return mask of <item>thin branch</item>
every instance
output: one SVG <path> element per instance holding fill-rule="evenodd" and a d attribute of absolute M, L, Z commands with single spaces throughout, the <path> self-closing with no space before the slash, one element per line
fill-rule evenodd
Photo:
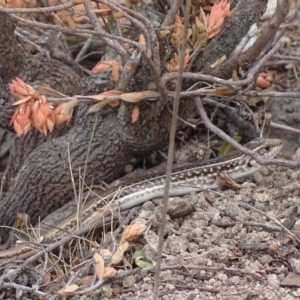
<path fill-rule="evenodd" d="M 226 86 L 236 89 L 239 89 L 239 85 L 236 84 L 239 82 L 234 82 L 230 79 L 231 80 L 226 80 L 215 76 L 198 73 L 187 72 L 183 72 L 182 76 L 183 76 L 184 79 L 189 79 L 202 81 L 209 82 Z M 170 81 L 177 78 L 178 76 L 178 72 L 172 72 L 168 73 L 164 73 L 162 77 L 162 80 L 163 84 L 167 84 Z"/>
<path fill-rule="evenodd" d="M 5 8 L 1 6 L 0 7 L 0 12 L 4 12 L 8 14 L 23 13 L 39 13 L 52 12 L 67 9 L 76 5 L 73 1 L 70 1 L 66 3 L 61 5 L 48 7 L 30 8 Z"/>
<path fill-rule="evenodd" d="M 181 86 L 183 77 L 182 76 L 183 71 L 184 67 L 184 61 L 185 53 L 187 45 L 187 40 L 189 21 L 189 16 L 191 5 L 191 1 L 187 0 L 185 5 L 185 17 L 184 24 L 183 39 L 180 52 L 180 60 L 178 78 L 174 98 L 170 137 L 168 151 L 168 155 L 166 175 L 164 191 L 163 203 L 162 216 L 160 227 L 159 237 L 156 269 L 154 285 L 153 298 L 155 300 L 159 299 L 158 298 L 159 283 L 160 277 L 160 272 L 162 257 L 162 251 L 165 232 L 166 222 L 166 218 L 168 205 L 170 184 L 171 180 L 172 169 L 174 152 L 175 144 L 175 140 L 177 125 L 177 119 L 179 107 Z"/>
<path fill-rule="evenodd" d="M 111 8 L 115 11 L 123 11 L 124 15 L 124 17 L 128 20 L 134 25 L 144 34 L 146 42 L 147 55 L 150 57 L 152 56 L 152 45 L 150 36 L 148 31 L 145 25 L 137 20 L 136 16 L 135 17 L 135 18 L 131 16 L 127 13 L 124 11 L 124 7 L 120 6 L 105 0 L 98 0 L 97 2 L 104 4 Z M 127 11 L 131 11 L 129 8 Z M 135 13 L 138 15 L 140 14 Z"/>
<path fill-rule="evenodd" d="M 170 9 L 168 9 L 168 11 L 162 23 L 162 28 L 169 26 L 174 23 L 176 14 L 177 14 L 180 7 L 182 3 L 182 0 L 176 0 L 172 1 Z"/>
<path fill-rule="evenodd" d="M 29 287 L 14 283 L 4 283 L 1 285 L 1 289 L 11 289 L 20 290 L 26 292 L 31 294 L 29 295 L 37 295 L 37 296 L 45 298 L 47 295 L 47 293 L 36 290 L 35 286 L 34 288 Z"/>
<path fill-rule="evenodd" d="M 291 55 L 281 55 L 277 54 L 279 55 L 273 55 L 273 57 L 271 58 L 282 60 L 286 60 L 284 61 L 288 60 L 295 61 L 300 61 L 300 57 L 299 56 Z"/>
<path fill-rule="evenodd" d="M 103 30 L 103 31 L 83 29 L 72 29 L 58 26 L 58 25 L 45 24 L 45 23 L 28 20 L 25 20 L 15 15 L 12 15 L 12 17 L 22 24 L 33 27 L 36 29 L 39 28 L 52 30 L 70 34 L 77 34 L 75 33 L 84 34 L 91 35 L 91 34 L 99 36 L 104 40 L 109 42 L 110 39 L 118 41 L 124 43 L 128 43 L 133 46 L 140 50 L 141 46 L 139 43 L 138 43 L 129 39 L 106 33 L 100 26 L 101 30 Z M 110 43 L 113 47 L 114 45 L 112 41 L 111 40 Z"/>
<path fill-rule="evenodd" d="M 300 98 L 300 92 L 287 92 L 265 91 L 257 91 L 253 90 L 245 91 L 242 90 L 232 94 L 232 95 L 245 96 L 262 97 L 285 98 L 293 98 L 297 99 Z M 196 90 L 188 91 L 184 91 L 180 92 L 180 97 L 203 96 L 217 96 L 217 89 L 200 88 Z M 64 98 L 47 97 L 48 101 L 55 103 L 59 103 L 73 100 L 75 97 L 62 97 Z M 76 98 L 82 102 L 98 102 L 98 100 L 94 100 L 86 97 L 83 95 L 76 95 Z M 159 98 L 163 94 L 155 93 L 151 93 L 151 95 L 145 95 L 144 100 L 152 100 L 155 98 Z M 120 100 L 120 95 L 113 96 L 106 96 L 105 99 L 113 101 L 116 100 Z M 166 97 L 173 97 L 175 93 L 165 93 Z M 198 77 L 202 74 L 197 74 Z M 202 76 L 208 76 L 207 74 Z M 183 78 L 187 78 L 184 75 Z M 166 88 L 163 85 L 162 88 Z M 210 81 L 213 82 L 213 79 Z"/>
<path fill-rule="evenodd" d="M 152 58 L 154 63 L 157 67 L 157 71 L 160 75 L 161 73 L 161 67 L 160 52 L 158 39 L 153 25 L 152 22 L 142 15 L 137 13 L 136 12 L 125 7 L 122 8 L 130 14 L 144 23 L 149 33 L 150 37 L 150 43 L 152 55 Z"/>
<path fill-rule="evenodd" d="M 144 50 L 140 50 L 142 55 L 144 59 L 147 63 L 149 67 L 152 78 L 154 81 L 158 90 L 158 91 L 160 98 L 157 103 L 156 106 L 156 111 L 158 115 L 164 107 L 168 97 L 168 92 L 166 87 L 162 82 L 160 73 L 158 73 L 156 66 L 151 59 L 151 58 L 148 57 Z"/>
<path fill-rule="evenodd" d="M 141 60 L 141 54 L 136 49 L 132 54 L 131 56 L 124 67 L 117 85 L 117 89 L 122 90 L 120 91 L 125 91 L 128 84 L 135 72 Z"/>
<path fill-rule="evenodd" d="M 285 92 L 267 91 L 263 91 L 247 90 L 249 91 L 239 90 L 241 91 L 237 92 L 237 95 L 241 95 L 255 97 L 265 97 L 284 98 L 297 98 L 297 100 L 300 96 L 300 92 L 294 91 L 296 92 Z"/>
<path fill-rule="evenodd" d="M 85 42 L 83 46 L 80 50 L 75 59 L 76 62 L 79 62 L 86 53 L 88 50 L 93 40 L 93 38 L 91 34 Z"/>
<path fill-rule="evenodd" d="M 283 166 L 291 168 L 299 167 L 300 165 L 300 161 L 291 161 L 279 159 L 265 159 L 256 153 L 238 143 L 234 140 L 228 135 L 224 132 L 211 123 L 205 111 L 201 101 L 200 97 L 195 97 L 195 102 L 199 113 L 205 126 L 206 126 L 208 130 L 212 131 L 214 133 L 222 139 L 227 142 L 231 145 L 236 149 L 247 155 L 248 155 L 254 159 L 261 165 L 266 165 L 270 164 Z"/>
<path fill-rule="evenodd" d="M 103 38 L 104 42 L 113 49 L 119 54 L 122 60 L 122 64 L 124 64 L 127 62 L 128 58 L 128 54 L 125 48 L 118 42 L 116 40 L 114 41 L 107 38 Z M 101 25 L 100 25 L 97 17 L 93 10 L 91 3 L 92 2 L 85 2 L 84 5 L 87 15 L 89 18 L 91 23 L 95 29 L 101 33 L 105 32 L 104 31 L 104 30 Z"/>
<path fill-rule="evenodd" d="M 161 64 L 159 52 L 159 45 L 156 33 L 152 23 L 145 17 L 143 15 L 136 12 L 124 6 L 118 4 L 114 4 L 106 0 L 98 0 L 98 2 L 102 3 L 110 7 L 115 10 L 122 10 L 124 13 L 125 18 L 126 18 L 134 24 L 140 29 L 141 29 L 146 38 L 148 45 L 149 50 L 151 50 L 151 56 L 148 52 L 147 54 L 150 58 L 152 55 L 152 58 L 154 63 L 157 67 L 157 71 L 160 75 L 161 71 Z M 138 22 L 137 20 L 141 21 L 143 23 Z"/>
<path fill-rule="evenodd" d="M 212 224 L 222 228 L 233 227 L 237 225 L 240 225 L 254 227 L 260 227 L 267 231 L 272 232 L 279 232 L 281 229 L 278 227 L 271 226 L 264 223 L 262 223 L 251 221 L 213 221 Z"/>
<path fill-rule="evenodd" d="M 153 9 L 143 0 L 140 0 L 140 1 L 142 4 L 144 6 L 150 11 L 154 14 L 161 17 L 162 17 L 166 16 L 160 12 Z"/>
<path fill-rule="evenodd" d="M 271 121 L 270 126 L 273 128 L 277 128 L 279 129 L 288 131 L 293 132 L 299 134 L 300 134 L 300 129 L 294 128 L 287 125 L 279 124 Z"/>

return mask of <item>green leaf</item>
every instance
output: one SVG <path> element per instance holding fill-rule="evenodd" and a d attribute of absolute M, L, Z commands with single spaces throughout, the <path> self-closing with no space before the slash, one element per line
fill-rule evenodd
<path fill-rule="evenodd" d="M 146 261 L 140 260 L 138 261 L 136 261 L 135 264 L 142 269 L 154 266 L 152 264 L 152 263 Z"/>
<path fill-rule="evenodd" d="M 224 142 L 222 146 L 220 148 L 218 152 L 218 157 L 226 155 L 230 153 L 235 150 L 234 147 L 227 142 Z M 234 136 L 233 138 L 236 142 L 240 143 L 241 141 L 241 136 Z"/>
<path fill-rule="evenodd" d="M 140 267 L 142 269 L 150 267 L 154 266 L 153 265 L 152 263 L 145 260 L 144 253 L 141 251 L 135 251 L 134 255 L 133 256 L 134 260 L 136 265 Z"/>

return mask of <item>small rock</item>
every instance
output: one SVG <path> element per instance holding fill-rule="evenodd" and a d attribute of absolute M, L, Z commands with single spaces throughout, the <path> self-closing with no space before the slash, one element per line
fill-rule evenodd
<path fill-rule="evenodd" d="M 148 291 L 153 290 L 153 285 L 148 283 L 143 283 L 141 286 L 141 290 Z"/>
<path fill-rule="evenodd" d="M 112 291 L 113 295 L 117 295 L 121 294 L 123 289 L 121 285 L 117 284 L 113 284 L 112 289 Z"/>
<path fill-rule="evenodd" d="M 210 259 L 208 259 L 207 262 L 207 266 L 212 266 L 213 265 L 213 261 Z M 204 272 L 205 274 L 205 271 Z"/>
<path fill-rule="evenodd" d="M 169 249 L 169 253 L 172 255 L 175 255 L 187 250 L 188 242 L 188 240 L 186 239 L 175 236 L 171 236 L 173 237 L 169 237 L 167 244 L 168 244 L 167 248 Z"/>
<path fill-rule="evenodd" d="M 168 207 L 167 212 L 171 219 L 181 217 L 186 215 L 189 214 L 194 211 L 194 205 L 193 203 L 189 201 L 187 203 L 186 199 L 180 197 L 176 197 L 174 198 L 170 198 Z"/>
<path fill-rule="evenodd" d="M 153 280 L 149 277 L 144 277 L 143 280 L 144 283 L 149 283 Z"/>
<path fill-rule="evenodd" d="M 224 262 L 233 259 L 234 256 L 232 252 L 231 251 L 224 247 L 217 247 L 217 246 L 212 249 L 211 249 L 207 255 L 207 256 L 215 262 Z"/>
<path fill-rule="evenodd" d="M 268 247 L 268 249 L 269 253 L 273 253 L 277 251 L 280 246 L 280 243 L 278 242 L 273 242 L 275 241 L 271 242 L 270 243 Z"/>
<path fill-rule="evenodd" d="M 268 264 L 273 260 L 271 256 L 269 255 L 264 255 L 260 257 L 259 256 L 258 260 L 261 264 L 265 265 Z"/>
<path fill-rule="evenodd" d="M 280 286 L 285 287 L 300 287 L 300 275 L 296 273 L 290 273 L 280 282 Z"/>
<path fill-rule="evenodd" d="M 232 218 L 233 218 L 237 217 L 240 213 L 241 211 L 239 207 L 236 203 L 228 203 L 226 206 L 224 211 L 226 215 Z"/>
<path fill-rule="evenodd" d="M 262 268 L 263 267 L 261 263 L 257 260 L 255 260 L 255 261 L 249 264 L 249 268 L 250 267 L 252 271 L 260 271 Z"/>
<path fill-rule="evenodd" d="M 254 200 L 264 203 L 267 202 L 269 202 L 271 199 L 270 195 L 265 193 L 254 193 L 252 197 L 253 197 Z"/>
<path fill-rule="evenodd" d="M 263 167 L 260 169 L 260 173 L 264 176 L 266 176 L 270 175 L 270 171 L 269 168 L 265 167 Z"/>
<path fill-rule="evenodd" d="M 138 217 L 144 219 L 149 219 L 149 218 L 153 213 L 153 211 L 144 209 L 143 208 L 140 212 Z"/>
<path fill-rule="evenodd" d="M 112 290 L 111 286 L 107 285 L 103 285 L 101 289 L 101 295 L 105 297 L 111 298 L 113 295 L 113 288 Z"/>
<path fill-rule="evenodd" d="M 300 289 L 297 289 L 297 290 L 293 292 L 293 295 L 296 297 L 300 297 Z"/>
<path fill-rule="evenodd" d="M 188 300 L 194 300 L 195 299 L 197 294 L 194 292 L 192 292 L 188 294 L 186 298 Z"/>
<path fill-rule="evenodd" d="M 279 280 L 277 276 L 275 275 L 277 274 L 268 274 L 267 277 L 268 282 L 270 286 L 274 289 L 278 290 L 279 288 L 280 281 Z"/>
<path fill-rule="evenodd" d="M 297 148 L 297 149 L 293 156 L 292 155 L 292 160 L 295 161 L 299 160 L 300 158 L 300 148 Z"/>
<path fill-rule="evenodd" d="M 223 282 L 227 280 L 228 278 L 228 276 L 226 274 L 222 273 L 218 273 L 217 275 L 216 273 L 216 277 L 215 275 L 216 279 L 217 279 Z"/>
<path fill-rule="evenodd" d="M 262 174 L 259 172 L 255 172 L 257 173 L 254 173 L 252 177 L 253 177 L 254 181 L 258 183 L 263 181 L 263 179 L 264 179 Z"/>
<path fill-rule="evenodd" d="M 239 276 L 234 276 L 230 278 L 229 277 L 228 282 L 229 282 L 234 285 L 239 285 L 241 280 Z"/>
<path fill-rule="evenodd" d="M 300 274 L 300 260 L 299 260 L 292 258 L 288 260 L 290 261 L 289 262 L 294 272 Z"/>
<path fill-rule="evenodd" d="M 244 200 L 245 198 L 245 196 L 240 194 L 238 194 L 234 196 L 234 200 L 238 202 L 242 202 L 246 200 Z M 244 189 L 239 190 L 241 191 Z"/>
<path fill-rule="evenodd" d="M 241 196 L 243 200 L 245 197 L 246 196 L 248 196 L 252 194 L 253 189 L 249 187 L 244 187 L 246 188 L 242 188 L 239 192 L 239 195 L 235 195 L 237 196 Z"/>
<path fill-rule="evenodd" d="M 155 205 L 152 201 L 149 201 L 145 202 L 142 206 L 142 210 L 148 210 L 153 211 L 155 207 Z"/>
<path fill-rule="evenodd" d="M 175 286 L 171 284 L 167 283 L 166 286 L 165 286 L 168 291 L 174 291 L 175 290 Z"/>
<path fill-rule="evenodd" d="M 220 219 L 220 212 L 217 208 L 209 206 L 206 212 L 210 218 L 214 221 L 218 221 L 216 220 Z"/>
<path fill-rule="evenodd" d="M 200 257 L 196 257 L 194 261 L 194 264 L 197 265 L 203 265 L 201 266 L 207 265 L 208 261 L 209 260 L 205 257 L 199 256 Z"/>
<path fill-rule="evenodd" d="M 191 242 L 188 244 L 188 248 L 187 248 L 190 253 L 197 252 L 199 249 L 199 245 L 197 243 Z"/>
<path fill-rule="evenodd" d="M 293 231 L 298 238 L 300 237 L 300 219 L 298 219 L 295 223 L 292 230 L 293 230 Z"/>
<path fill-rule="evenodd" d="M 128 288 L 128 287 L 132 287 L 135 284 L 136 280 L 135 276 L 131 275 L 128 276 L 123 279 L 123 287 Z"/>
<path fill-rule="evenodd" d="M 154 198 L 156 199 L 152 199 L 152 202 L 157 206 L 158 206 L 163 202 L 163 198 Z"/>
<path fill-rule="evenodd" d="M 191 234 L 192 238 L 198 237 L 202 237 L 203 235 L 203 230 L 200 228 L 194 228 L 196 229 L 192 229 Z"/>

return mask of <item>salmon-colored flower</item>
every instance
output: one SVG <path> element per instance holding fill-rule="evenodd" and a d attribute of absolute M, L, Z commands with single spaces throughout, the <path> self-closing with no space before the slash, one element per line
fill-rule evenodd
<path fill-rule="evenodd" d="M 143 234 L 147 227 L 146 225 L 138 223 L 134 223 L 136 224 L 128 225 L 124 230 L 122 236 L 122 240 L 130 241 L 134 241 L 136 240 Z"/>
<path fill-rule="evenodd" d="M 10 124 L 13 125 L 18 136 L 20 136 L 27 133 L 32 126 L 45 135 L 47 135 L 48 131 L 52 132 L 56 123 L 59 124 L 65 122 L 69 123 L 73 113 L 73 109 L 77 104 L 78 100 L 76 99 L 67 103 L 63 103 L 58 106 L 55 111 L 51 103 L 49 103 L 47 97 L 38 93 L 34 88 L 26 84 L 21 79 L 17 78 L 9 84 L 9 86 L 11 91 L 14 96 L 19 99 L 13 105 L 17 107 Z M 62 114 L 62 110 L 64 109 L 66 104 L 70 105 L 66 114 Z"/>
<path fill-rule="evenodd" d="M 230 3 L 227 3 L 227 0 L 222 0 L 218 3 L 215 3 L 212 8 L 210 14 L 206 15 L 202 9 L 201 7 L 201 11 L 199 17 L 200 25 L 198 22 L 198 26 L 204 27 L 209 39 L 213 37 L 219 33 L 225 18 L 226 17 L 231 15 L 230 10 Z M 197 20 L 196 23 L 197 25 Z"/>
<path fill-rule="evenodd" d="M 27 103 L 23 103 L 25 104 L 21 104 L 16 110 L 11 120 L 10 126 L 11 125 L 13 125 L 18 137 L 22 136 L 23 134 L 25 135 L 29 130 L 32 124 L 31 123 L 30 117 L 31 113 L 31 108 L 29 104 Z"/>
<path fill-rule="evenodd" d="M 68 103 L 60 103 L 56 108 L 54 112 L 55 118 L 56 125 L 57 124 L 63 124 L 61 123 L 66 122 L 66 124 L 70 124 L 69 123 L 72 117 L 73 113 L 73 109 L 69 110 L 69 112 L 65 114 L 62 114 L 62 112 L 65 107 Z"/>
<path fill-rule="evenodd" d="M 108 70 L 112 67 L 112 62 L 110 61 L 101 61 L 90 71 L 94 74 L 95 74 L 107 71 Z"/>
<path fill-rule="evenodd" d="M 94 74 L 100 73 L 112 69 L 112 76 L 114 81 L 116 82 L 119 78 L 119 74 L 122 69 L 122 65 L 119 63 L 115 61 L 101 61 L 90 71 Z"/>
<path fill-rule="evenodd" d="M 55 121 L 52 104 L 48 103 L 48 102 L 46 97 L 42 95 L 43 96 L 40 96 L 39 100 L 35 101 L 32 106 L 32 123 L 34 127 L 42 133 L 46 135 L 48 130 L 52 132 L 54 127 Z"/>
<path fill-rule="evenodd" d="M 261 87 L 259 88 L 265 89 L 271 86 L 272 82 L 275 80 L 276 76 L 276 73 L 277 72 L 271 71 L 267 73 L 263 73 L 263 72 L 259 74 L 255 84 L 256 86 L 257 87 Z"/>
<path fill-rule="evenodd" d="M 22 80 L 17 77 L 16 76 L 16 80 L 12 80 L 12 83 L 9 84 L 10 89 L 12 93 L 16 98 L 21 99 L 25 98 L 27 96 L 32 96 L 30 97 L 34 100 L 36 100 L 39 98 L 39 94 L 30 86 L 25 84 Z"/>

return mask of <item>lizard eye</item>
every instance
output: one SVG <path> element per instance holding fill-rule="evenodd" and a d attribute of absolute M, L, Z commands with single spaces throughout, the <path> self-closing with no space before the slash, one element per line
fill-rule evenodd
<path fill-rule="evenodd" d="M 270 146 L 266 146 L 265 149 L 267 151 L 271 150 L 270 149 Z"/>

